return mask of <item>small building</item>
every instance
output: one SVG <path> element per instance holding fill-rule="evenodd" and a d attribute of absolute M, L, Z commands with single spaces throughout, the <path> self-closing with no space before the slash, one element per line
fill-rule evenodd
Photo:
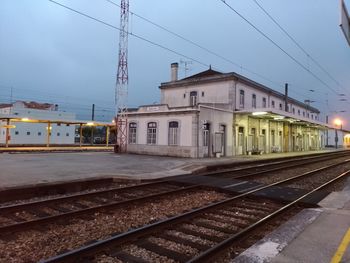
<path fill-rule="evenodd" d="M 47 142 L 47 134 L 50 133 L 50 141 L 52 145 L 74 144 L 75 136 L 75 125 L 63 122 L 66 120 L 69 121 L 75 120 L 76 116 L 75 113 L 71 113 L 60 111 L 58 109 L 58 105 L 46 103 L 29 102 L 21 101 L 17 101 L 10 104 L 0 104 L 0 114 L 2 117 L 0 121 L 0 144 L 6 144 L 6 134 L 8 129 L 8 145 L 45 145 Z M 52 120 L 56 122 L 48 126 L 48 123 L 35 123 L 30 121 L 33 120 Z M 6 120 L 7 116 L 13 119 L 9 125 Z M 63 123 L 57 122 L 57 120 L 61 120 Z M 15 121 L 17 117 L 19 121 Z"/>
<path fill-rule="evenodd" d="M 318 150 L 324 147 L 326 124 L 320 121 L 318 109 L 289 97 L 287 86 L 285 95 L 234 72 L 228 73 L 223 73 L 210 69 L 183 79 L 178 80 L 178 64 L 174 62 L 171 66 L 171 81 L 160 84 L 161 100 L 160 105 L 146 105 L 128 112 L 128 152 L 135 153 L 187 157 L 211 157 L 298 151 Z"/>

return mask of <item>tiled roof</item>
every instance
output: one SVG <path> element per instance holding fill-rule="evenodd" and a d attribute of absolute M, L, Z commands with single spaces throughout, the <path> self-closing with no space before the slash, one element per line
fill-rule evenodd
<path fill-rule="evenodd" d="M 22 101 L 22 102 L 25 106 L 27 108 L 36 109 L 40 109 L 44 110 L 49 109 L 54 106 L 53 104 L 45 103 L 38 103 L 33 101 L 29 102 Z"/>
<path fill-rule="evenodd" d="M 0 108 L 6 108 L 11 107 L 14 105 L 12 104 L 0 104 Z"/>
<path fill-rule="evenodd" d="M 199 78 L 207 77 L 215 75 L 222 75 L 224 74 L 218 71 L 212 70 L 211 68 L 207 70 L 194 75 L 188 77 L 183 79 L 184 80 L 188 80 L 192 79 Z"/>

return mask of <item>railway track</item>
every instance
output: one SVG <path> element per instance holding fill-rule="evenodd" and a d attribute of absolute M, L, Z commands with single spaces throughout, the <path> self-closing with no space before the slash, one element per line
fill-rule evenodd
<path fill-rule="evenodd" d="M 330 170 L 337 166 L 341 166 L 350 162 L 349 158 L 341 163 L 326 166 L 267 185 L 260 187 L 221 201 L 142 227 L 134 229 L 68 252 L 43 261 L 41 262 L 95 262 L 112 260 L 120 262 L 152 262 L 158 260 L 165 262 L 211 262 L 218 254 L 223 252 L 236 241 L 245 236 L 258 227 L 268 222 L 273 218 L 287 211 L 299 202 L 313 193 L 350 174 L 350 169 L 336 175 L 330 173 L 330 177 L 324 177 L 324 182 L 318 182 L 318 186 L 304 194 L 285 204 L 267 200 L 261 203 L 261 199 L 256 199 L 251 195 L 272 186 L 289 184 Z"/>
<path fill-rule="evenodd" d="M 161 197 L 165 195 L 173 194 L 193 190 L 200 187 L 186 184 L 180 184 L 169 182 L 154 182 L 139 185 L 98 191 L 80 194 L 76 194 L 44 200 L 20 204 L 4 206 L 0 207 L 0 236 L 8 234 L 10 232 L 23 230 L 39 226 L 44 223 L 54 222 L 62 219 L 66 220 L 73 217 L 92 214 L 98 211 L 115 208 L 115 207 L 129 204 L 133 202 L 148 200 Z"/>
<path fill-rule="evenodd" d="M 299 158 L 293 158 L 285 160 L 258 164 L 254 164 L 250 166 L 240 167 L 238 168 L 228 169 L 221 171 L 216 171 L 203 174 L 204 176 L 208 176 L 226 178 L 245 178 L 275 172 L 287 169 L 296 168 L 312 164 L 319 163 L 323 161 L 327 161 L 344 157 L 350 156 L 350 152 L 348 151 L 343 152 L 338 152 L 325 155 L 323 154 L 315 156 Z"/>

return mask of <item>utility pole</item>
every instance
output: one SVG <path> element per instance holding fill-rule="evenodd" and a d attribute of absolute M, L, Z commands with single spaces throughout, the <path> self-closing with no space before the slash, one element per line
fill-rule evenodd
<path fill-rule="evenodd" d="M 127 109 L 128 87 L 128 38 L 129 4 L 129 0 L 121 0 L 120 27 L 119 50 L 119 55 L 117 76 L 116 85 L 115 99 L 116 109 L 116 117 L 117 143 L 116 151 L 121 152 L 126 152 L 127 148 Z"/>
<path fill-rule="evenodd" d="M 93 146 L 94 140 L 94 127 L 92 124 L 91 129 L 91 143 Z M 94 121 L 95 115 L 95 104 L 92 104 L 92 115 L 91 120 Z"/>

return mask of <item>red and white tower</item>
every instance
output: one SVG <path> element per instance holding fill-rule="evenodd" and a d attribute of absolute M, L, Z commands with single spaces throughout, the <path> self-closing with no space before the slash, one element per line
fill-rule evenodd
<path fill-rule="evenodd" d="M 127 109 L 128 87 L 128 31 L 129 9 L 129 0 L 121 0 L 120 27 L 119 52 L 119 58 L 117 75 L 115 96 L 116 114 L 117 141 L 117 143 L 119 146 L 119 152 L 126 152 L 127 148 Z"/>

